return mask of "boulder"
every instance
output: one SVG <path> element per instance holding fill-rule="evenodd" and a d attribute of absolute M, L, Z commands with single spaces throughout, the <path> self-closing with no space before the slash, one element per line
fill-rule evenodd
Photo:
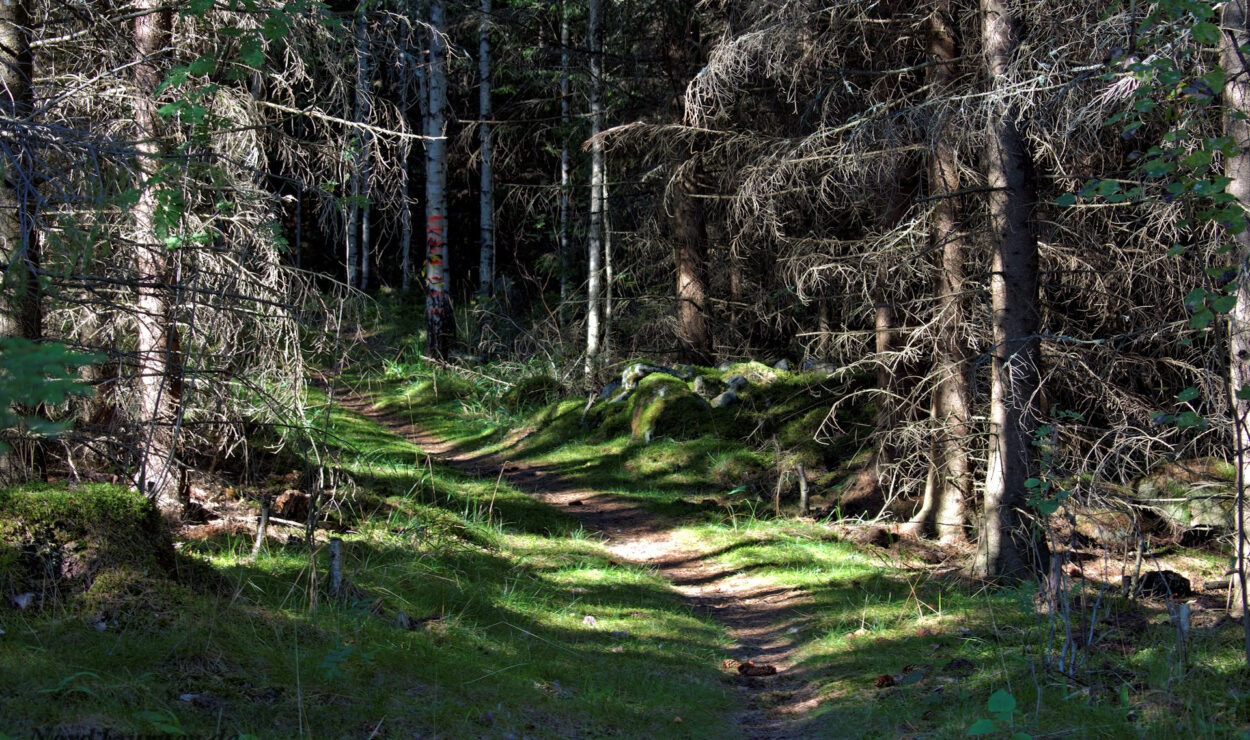
<path fill-rule="evenodd" d="M 296 489 L 288 489 L 280 494 L 273 502 L 271 510 L 274 516 L 293 521 L 305 521 L 308 517 L 311 500 L 308 495 Z"/>
<path fill-rule="evenodd" d="M 735 392 L 739 392 L 744 388 L 750 384 L 747 378 L 740 374 L 729 377 L 725 382 L 729 389 Z"/>
<path fill-rule="evenodd" d="M 685 382 L 663 373 L 655 373 L 641 381 L 630 399 L 630 430 L 632 439 L 648 442 L 662 436 L 677 439 L 687 439 L 699 436 L 705 432 L 711 420 L 707 401 L 694 394 Z"/>
<path fill-rule="evenodd" d="M 693 389 L 696 394 L 706 399 L 710 399 L 721 393 L 723 389 L 723 385 L 720 381 L 704 376 L 698 376 L 694 378 Z"/>
<path fill-rule="evenodd" d="M 1134 504 L 1155 514 L 1176 531 L 1198 530 L 1231 531 L 1235 528 L 1235 497 L 1230 466 L 1212 457 L 1162 464 L 1148 475 L 1134 483 L 1132 492 Z"/>
<path fill-rule="evenodd" d="M 791 365 L 787 359 L 781 359 L 773 365 L 773 369 L 780 371 L 788 371 L 791 369 Z"/>
<path fill-rule="evenodd" d="M 714 408 L 724 408 L 738 403 L 739 399 L 738 395 L 732 390 L 726 390 L 713 398 L 709 404 Z"/>

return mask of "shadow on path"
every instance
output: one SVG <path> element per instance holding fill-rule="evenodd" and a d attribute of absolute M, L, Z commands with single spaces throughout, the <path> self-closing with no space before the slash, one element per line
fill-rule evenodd
<path fill-rule="evenodd" d="M 816 681 L 796 662 L 795 653 L 809 630 L 811 597 L 802 590 L 782 587 L 770 580 L 725 569 L 712 560 L 730 548 L 715 549 L 682 540 L 675 521 L 647 509 L 644 503 L 626 497 L 587 489 L 560 475 L 554 467 L 507 460 L 498 456 L 479 454 L 465 446 L 449 443 L 420 428 L 401 413 L 377 410 L 365 396 L 353 395 L 339 401 L 345 408 L 370 418 L 411 441 L 431 456 L 469 476 L 504 480 L 538 500 L 563 511 L 578 521 L 586 530 L 599 534 L 612 554 L 637 566 L 655 569 L 685 597 L 693 609 L 724 625 L 732 640 L 723 666 L 741 696 L 740 724 L 742 737 L 756 739 L 826 737 L 805 715 L 817 706 Z M 777 670 L 774 675 L 747 675 L 755 671 Z"/>

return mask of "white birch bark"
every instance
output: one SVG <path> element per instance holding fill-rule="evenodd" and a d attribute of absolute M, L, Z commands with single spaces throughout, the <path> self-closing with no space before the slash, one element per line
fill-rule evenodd
<path fill-rule="evenodd" d="M 432 356 L 439 358 L 446 357 L 454 327 L 449 295 L 450 285 L 448 270 L 447 230 L 445 108 L 447 96 L 446 53 L 444 6 L 443 0 L 431 0 L 429 10 L 431 31 L 427 80 L 428 94 L 426 123 L 428 139 L 426 143 L 426 230 L 427 244 L 425 261 L 427 346 Z"/>
<path fill-rule="evenodd" d="M 602 50 L 600 24 L 602 0 L 589 0 L 588 35 L 590 55 L 590 87 L 589 102 L 591 121 L 591 154 L 590 199 L 588 232 L 587 317 L 586 321 L 587 331 L 585 373 L 587 380 L 593 380 L 599 368 L 601 357 L 601 329 L 603 280 L 602 267 L 604 155 L 603 145 L 598 136 L 602 130 L 603 121 L 602 100 Z"/>

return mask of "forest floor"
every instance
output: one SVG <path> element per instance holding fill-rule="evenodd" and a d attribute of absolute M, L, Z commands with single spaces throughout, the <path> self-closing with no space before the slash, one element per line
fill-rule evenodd
<path fill-rule="evenodd" d="M 803 717 L 818 704 L 813 683 L 795 657 L 803 625 L 808 618 L 811 598 L 804 590 L 780 584 L 771 578 L 745 575 L 711 561 L 714 553 L 708 543 L 681 536 L 677 520 L 654 511 L 636 499 L 586 488 L 560 474 L 553 466 L 514 461 L 495 454 L 483 454 L 447 441 L 398 414 L 379 410 L 364 396 L 354 395 L 340 401 L 347 408 L 364 415 L 466 475 L 489 480 L 502 479 L 541 502 L 564 510 L 589 532 L 602 538 L 607 549 L 625 563 L 653 569 L 689 602 L 690 607 L 724 626 L 732 641 L 721 668 L 734 675 L 742 709 L 737 719 L 744 738 L 796 738 L 823 736 L 804 727 Z"/>

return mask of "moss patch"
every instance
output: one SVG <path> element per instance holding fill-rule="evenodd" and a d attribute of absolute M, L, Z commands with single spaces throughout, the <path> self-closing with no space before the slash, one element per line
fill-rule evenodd
<path fill-rule="evenodd" d="M 155 506 L 136 492 L 110 485 L 92 485 L 73 488 L 49 485 L 31 485 L 0 490 L 0 584 L 8 593 L 32 593 L 41 604 L 90 592 L 104 573 L 128 572 L 134 577 L 163 576 L 175 572 L 173 545 Z"/>

